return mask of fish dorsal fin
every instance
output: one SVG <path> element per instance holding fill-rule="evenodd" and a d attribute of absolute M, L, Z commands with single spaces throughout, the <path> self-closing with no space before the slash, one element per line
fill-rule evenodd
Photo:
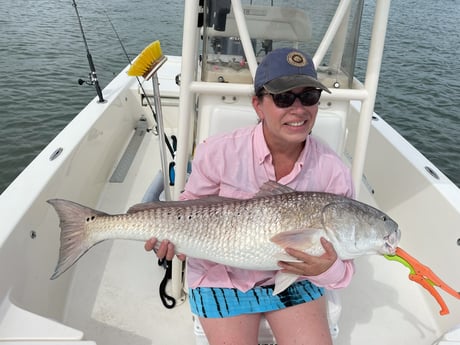
<path fill-rule="evenodd" d="M 319 238 L 324 231 L 317 229 L 307 229 L 305 230 L 294 230 L 282 232 L 277 234 L 270 238 L 270 242 L 271 241 L 276 244 L 282 248 L 288 247 L 301 250 L 312 247 L 317 243 Z"/>
<path fill-rule="evenodd" d="M 152 202 L 135 204 L 128 209 L 127 213 L 133 213 L 157 208 L 172 207 L 181 207 L 206 206 L 212 204 L 231 202 L 237 201 L 237 199 L 228 198 L 224 197 L 216 196 L 210 196 L 197 199 L 193 200 L 177 201 L 156 201 Z"/>
<path fill-rule="evenodd" d="M 280 184 L 275 181 L 267 181 L 261 186 L 259 192 L 254 196 L 257 197 L 263 197 L 276 195 L 295 192 L 296 191 L 287 186 Z"/>

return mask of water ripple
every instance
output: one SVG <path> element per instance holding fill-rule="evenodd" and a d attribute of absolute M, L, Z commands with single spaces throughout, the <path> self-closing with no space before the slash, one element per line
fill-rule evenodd
<path fill-rule="evenodd" d="M 60 130 L 64 127 L 95 94 L 93 87 L 77 85 L 77 78 L 87 78 L 89 70 L 84 46 L 73 7 L 70 2 L 19 0 L 14 1 L 0 0 L 0 48 L 0 84 L 2 95 L 0 102 L 0 192 L 4 189 L 13 179 Z M 459 28 L 460 8 L 457 0 L 427 1 L 406 0 L 392 3 L 376 110 L 460 186 L 460 111 L 460 66 L 457 55 L 460 50 Z M 105 86 L 128 62 L 106 17 L 104 7 L 108 12 L 131 58 L 155 39 L 160 39 L 164 53 L 180 56 L 182 16 L 182 0 L 163 2 L 140 0 L 100 0 L 83 2 L 76 0 L 101 85 Z M 373 12 L 373 1 L 366 3 L 365 10 L 368 14 Z M 364 17 L 363 32 L 369 30 Z M 363 39 L 360 49 L 366 49 L 366 43 Z"/>

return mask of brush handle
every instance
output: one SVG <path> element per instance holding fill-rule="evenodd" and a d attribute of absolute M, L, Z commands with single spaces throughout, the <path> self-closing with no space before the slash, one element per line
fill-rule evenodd
<path fill-rule="evenodd" d="M 160 142 L 160 152 L 162 168 L 163 176 L 165 197 L 166 201 L 171 201 L 171 195 L 168 180 L 169 182 L 169 168 L 166 155 L 166 140 L 165 136 L 162 110 L 161 105 L 161 100 L 160 95 L 158 78 L 157 73 L 153 73 L 152 80 L 154 95 L 154 103 L 158 129 L 158 133 Z"/>

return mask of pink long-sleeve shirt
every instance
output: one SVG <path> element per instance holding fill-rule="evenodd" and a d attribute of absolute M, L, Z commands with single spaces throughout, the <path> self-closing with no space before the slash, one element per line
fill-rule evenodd
<path fill-rule="evenodd" d="M 197 147 L 192 165 L 192 172 L 180 200 L 189 200 L 211 195 L 242 199 L 252 198 L 266 181 L 276 181 L 272 157 L 264 138 L 262 124 L 251 127 L 239 129 L 230 133 L 209 138 Z M 298 191 L 316 191 L 333 193 L 353 197 L 354 191 L 349 169 L 330 147 L 308 135 L 305 146 L 291 172 L 277 181 L 279 183 Z M 202 259 L 187 258 L 187 279 L 189 287 L 212 287 L 235 288 L 246 291 L 256 286 L 275 284 L 275 271 L 267 271 L 247 270 L 223 265 Z M 300 277 L 299 279 L 307 279 L 317 285 L 332 289 L 348 286 L 354 271 L 353 261 L 338 260 L 325 272 L 317 276 Z"/>

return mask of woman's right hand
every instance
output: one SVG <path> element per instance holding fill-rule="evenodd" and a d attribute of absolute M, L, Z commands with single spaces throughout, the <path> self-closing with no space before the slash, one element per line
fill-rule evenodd
<path fill-rule="evenodd" d="M 165 259 L 171 261 L 176 253 L 175 250 L 174 244 L 167 240 L 163 240 L 159 244 L 157 238 L 153 237 L 145 242 L 144 247 L 146 251 L 150 251 L 155 250 L 157 256 L 160 260 Z M 178 260 L 185 261 L 185 254 L 177 254 Z"/>

